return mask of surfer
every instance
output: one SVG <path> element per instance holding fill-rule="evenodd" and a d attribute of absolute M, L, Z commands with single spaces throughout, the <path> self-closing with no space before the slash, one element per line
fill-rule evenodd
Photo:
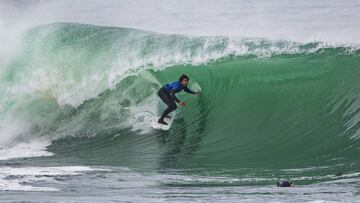
<path fill-rule="evenodd" d="M 277 182 L 277 186 L 280 187 L 294 187 L 295 186 L 293 182 L 285 181 L 281 182 Z"/>
<path fill-rule="evenodd" d="M 176 105 L 175 101 L 181 105 L 179 106 L 184 106 L 187 104 L 184 102 L 179 100 L 174 94 L 183 90 L 188 93 L 193 94 L 199 94 L 198 90 L 197 92 L 191 90 L 187 87 L 189 79 L 189 77 L 183 74 L 179 79 L 179 80 L 165 85 L 158 90 L 158 95 L 162 100 L 168 106 L 164 111 L 161 117 L 159 118 L 158 123 L 166 125 L 168 125 L 164 120 L 165 117 L 168 117 L 168 114 L 177 109 L 177 105 Z"/>

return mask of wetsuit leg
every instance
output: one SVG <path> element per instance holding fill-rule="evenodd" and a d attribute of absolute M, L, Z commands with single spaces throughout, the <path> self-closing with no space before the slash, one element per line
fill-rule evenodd
<path fill-rule="evenodd" d="M 167 93 L 165 89 L 161 88 L 158 92 L 158 95 L 168 106 L 164 111 L 160 119 L 164 119 L 168 114 L 177 109 L 176 103 L 175 103 L 174 99 L 172 99 L 169 93 Z"/>

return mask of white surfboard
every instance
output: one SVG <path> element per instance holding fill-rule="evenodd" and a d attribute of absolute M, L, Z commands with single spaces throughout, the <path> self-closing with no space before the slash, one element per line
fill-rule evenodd
<path fill-rule="evenodd" d="M 173 115 L 169 118 L 164 118 L 164 120 L 167 124 L 168 122 L 168 125 L 166 125 L 158 123 L 158 121 L 159 117 L 155 117 L 153 121 L 152 120 L 151 125 L 154 129 L 169 130 L 173 121 L 175 116 Z"/>

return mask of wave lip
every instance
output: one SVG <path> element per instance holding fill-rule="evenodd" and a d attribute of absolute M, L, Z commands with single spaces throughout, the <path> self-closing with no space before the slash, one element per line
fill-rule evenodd
<path fill-rule="evenodd" d="M 75 107 L 87 100 L 94 97 L 109 88 L 114 88 L 117 83 L 128 76 L 136 74 L 145 69 L 163 70 L 167 67 L 178 65 L 192 65 L 197 66 L 202 64 L 213 63 L 220 60 L 233 57 L 256 57 L 263 58 L 284 55 L 304 55 L 320 53 L 328 50 L 337 52 L 339 54 L 350 54 L 358 53 L 359 46 L 355 44 L 323 43 L 324 42 L 302 43 L 280 40 L 274 41 L 258 38 L 248 38 L 221 36 L 198 37 L 181 35 L 169 35 L 127 28 L 106 27 L 71 23 L 57 23 L 33 28 L 24 34 L 25 36 L 18 51 L 18 56 L 13 59 L 6 68 L 0 83 L 6 81 L 6 93 L 3 98 L 30 95 L 40 92 L 46 92 L 46 97 L 53 98 L 61 105 L 69 104 Z M 0 101 L 3 110 L 4 104 L 12 101 Z"/>

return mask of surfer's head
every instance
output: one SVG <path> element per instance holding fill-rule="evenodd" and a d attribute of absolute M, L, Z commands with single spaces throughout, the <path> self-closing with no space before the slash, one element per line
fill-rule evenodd
<path fill-rule="evenodd" d="M 187 86 L 189 79 L 189 77 L 184 74 L 180 76 L 179 81 L 183 86 Z"/>

